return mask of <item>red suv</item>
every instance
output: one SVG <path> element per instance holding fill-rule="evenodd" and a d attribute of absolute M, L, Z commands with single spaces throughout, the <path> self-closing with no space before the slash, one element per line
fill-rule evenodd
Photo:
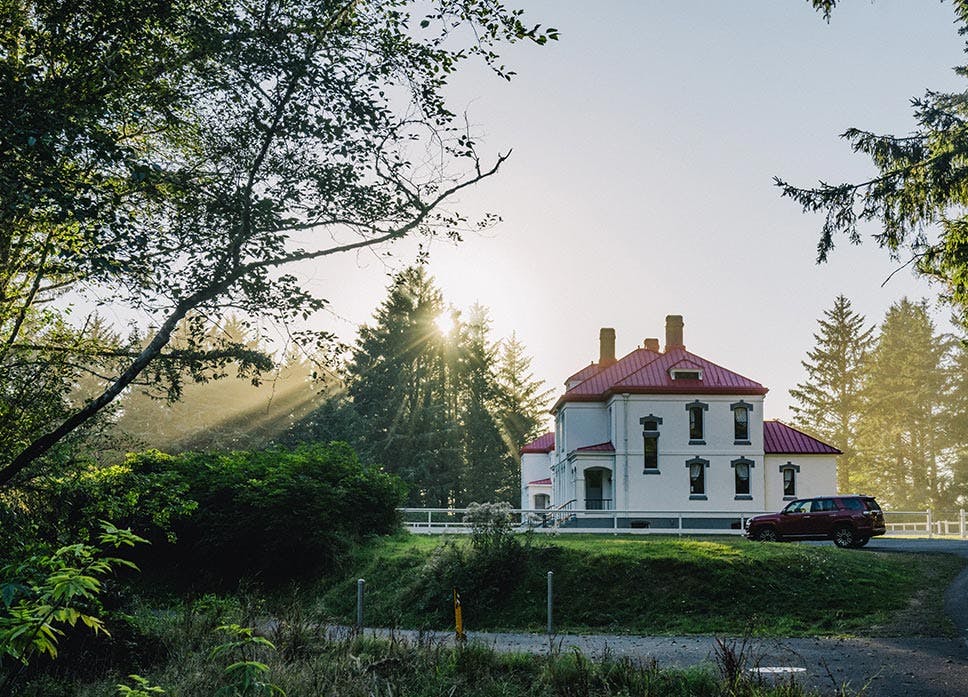
<path fill-rule="evenodd" d="M 839 547 L 862 547 L 874 536 L 884 535 L 886 530 L 882 511 L 873 497 L 860 495 L 843 495 L 793 500 L 779 513 L 756 516 L 747 521 L 745 534 L 750 539 L 764 541 L 795 540 L 820 540 L 831 539 Z"/>

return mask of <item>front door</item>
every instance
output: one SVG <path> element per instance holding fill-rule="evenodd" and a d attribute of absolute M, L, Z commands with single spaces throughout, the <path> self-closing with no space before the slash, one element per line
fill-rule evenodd
<path fill-rule="evenodd" d="M 585 506 L 586 510 L 601 510 L 604 508 L 603 501 L 603 470 L 599 469 L 594 469 L 585 471 L 585 485 L 586 499 Z"/>

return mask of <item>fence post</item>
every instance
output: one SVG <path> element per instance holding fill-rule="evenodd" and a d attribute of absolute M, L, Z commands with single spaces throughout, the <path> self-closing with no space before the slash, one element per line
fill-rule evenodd
<path fill-rule="evenodd" d="M 553 635 L 553 571 L 547 571 L 547 635 Z"/>
<path fill-rule="evenodd" d="M 678 519 L 678 536 L 681 537 L 682 535 L 683 527 L 682 522 L 683 522 L 682 518 L 682 514 L 683 513 L 679 512 L 677 513 Z"/>
<path fill-rule="evenodd" d="M 356 625 L 357 631 L 362 632 L 363 628 L 363 602 L 365 581 L 362 577 L 357 582 L 357 604 Z"/>
<path fill-rule="evenodd" d="M 934 535 L 933 527 L 932 514 L 931 509 L 926 509 L 926 517 L 928 538 L 932 539 Z"/>
<path fill-rule="evenodd" d="M 966 521 L 965 510 L 961 508 L 959 519 L 959 535 L 961 539 L 966 539 Z"/>

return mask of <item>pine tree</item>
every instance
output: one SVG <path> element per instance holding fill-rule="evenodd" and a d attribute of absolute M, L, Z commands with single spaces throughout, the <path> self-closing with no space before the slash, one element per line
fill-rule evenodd
<path fill-rule="evenodd" d="M 164 399 L 164 393 L 146 386 L 132 390 L 121 400 L 119 417 L 113 429 L 129 448 L 157 448 L 171 453 L 189 450 L 236 450 L 261 448 L 288 429 L 320 402 L 325 383 L 315 378 L 313 364 L 300 355 L 291 351 L 275 368 L 260 375 L 242 370 L 238 364 L 230 361 L 216 370 L 209 369 L 190 374 L 186 370 L 170 377 L 165 383 L 178 386 L 178 402 Z M 205 342 L 195 348 L 212 349 L 230 343 L 250 352 L 268 353 L 268 349 L 245 322 L 236 316 L 229 316 L 220 325 L 209 330 Z M 173 343 L 176 348 L 189 333 L 176 335 Z"/>
<path fill-rule="evenodd" d="M 858 465 L 857 440 L 857 425 L 862 409 L 862 393 L 865 371 L 865 361 L 873 343 L 873 327 L 866 327 L 866 319 L 852 310 L 850 301 L 844 295 L 837 295 L 832 308 L 824 312 L 825 319 L 819 320 L 819 332 L 814 335 L 816 344 L 802 363 L 807 372 L 807 379 L 789 392 L 798 404 L 791 407 L 797 426 L 838 447 L 843 453 L 838 462 L 838 490 L 846 493 L 855 490 L 861 483 L 856 476 Z"/>
<path fill-rule="evenodd" d="M 951 474 L 944 462 L 951 445 L 945 435 L 940 418 L 945 411 L 949 393 L 951 373 L 945 363 L 950 345 L 937 336 L 924 301 L 916 303 L 904 298 L 888 310 L 875 347 L 871 353 L 869 378 L 864 391 L 865 407 L 859 430 L 861 449 L 870 490 L 891 507 L 902 510 L 936 509 L 950 503 Z"/>
<path fill-rule="evenodd" d="M 507 466 L 508 485 L 516 498 L 519 487 L 520 447 L 547 430 L 547 409 L 552 390 L 546 389 L 543 381 L 534 377 L 531 366 L 532 360 L 527 354 L 525 347 L 513 334 L 502 341 L 498 352 L 496 378 L 498 403 L 496 409 L 496 414 L 508 455 Z"/>
<path fill-rule="evenodd" d="M 402 478 L 410 487 L 409 502 L 414 505 L 446 506 L 455 501 L 460 470 L 458 427 L 454 416 L 451 372 L 444 338 L 436 323 L 445 311 L 442 295 L 422 267 L 412 267 L 395 276 L 387 298 L 375 312 L 373 326 L 362 326 L 349 366 L 348 393 L 363 424 L 368 444 L 368 456 Z"/>
<path fill-rule="evenodd" d="M 946 407 L 943 411 L 941 423 L 947 440 L 951 446 L 948 456 L 948 465 L 951 471 L 952 482 L 950 497 L 952 504 L 964 508 L 968 500 L 968 336 L 963 336 L 952 342 L 951 363 L 951 382 Z"/>
<path fill-rule="evenodd" d="M 516 471 L 510 471 L 514 463 L 503 440 L 497 412 L 499 405 L 499 388 L 495 378 L 495 363 L 496 347 L 488 340 L 490 321 L 485 307 L 476 304 L 471 308 L 467 322 L 460 327 L 460 418 L 463 462 L 462 489 L 464 503 L 499 501 L 512 502 L 513 494 L 518 489 Z"/>

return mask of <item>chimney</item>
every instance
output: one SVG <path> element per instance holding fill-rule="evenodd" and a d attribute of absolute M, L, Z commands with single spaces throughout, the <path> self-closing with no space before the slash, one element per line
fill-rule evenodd
<path fill-rule="evenodd" d="M 600 328 L 600 355 L 599 366 L 606 367 L 616 362 L 615 353 L 615 328 Z"/>
<path fill-rule="evenodd" d="M 646 349 L 657 353 L 660 352 L 660 347 L 658 338 L 645 338 L 643 346 Z"/>
<path fill-rule="evenodd" d="M 683 338 L 683 317 L 680 315 L 668 315 L 666 318 L 666 341 L 665 352 L 678 348 L 684 349 Z"/>

